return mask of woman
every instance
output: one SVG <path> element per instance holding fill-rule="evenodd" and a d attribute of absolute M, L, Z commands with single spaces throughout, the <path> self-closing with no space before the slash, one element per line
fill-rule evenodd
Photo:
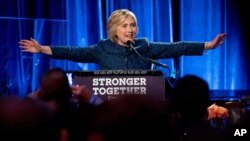
<path fill-rule="evenodd" d="M 138 32 L 137 22 L 136 17 L 132 12 L 126 9 L 121 9 L 113 12 L 109 18 L 107 23 L 108 33 L 108 39 L 101 40 L 98 44 L 93 45 L 84 48 L 62 47 L 47 46 L 41 45 L 34 39 L 26 40 L 22 40 L 19 42 L 21 50 L 25 52 L 36 53 L 41 53 L 45 54 L 50 55 L 54 58 L 61 59 L 66 59 L 78 62 L 89 63 L 98 63 L 101 69 L 109 70 L 110 69 L 150 69 L 152 62 L 141 58 L 141 56 L 152 59 L 161 59 L 175 57 L 183 55 L 202 55 L 203 51 L 216 48 L 223 43 L 226 37 L 225 33 L 217 35 L 212 41 L 208 42 L 181 42 L 169 43 L 149 42 L 144 39 L 137 39 L 135 38 Z M 128 41 L 132 43 L 133 46 L 135 46 L 136 50 L 130 49 L 131 45 L 127 45 Z M 137 51 L 140 55 L 135 52 Z"/>

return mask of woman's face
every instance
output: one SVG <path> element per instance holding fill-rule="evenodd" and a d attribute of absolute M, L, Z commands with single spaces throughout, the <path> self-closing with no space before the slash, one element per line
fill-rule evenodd
<path fill-rule="evenodd" d="M 128 16 L 124 22 L 120 25 L 117 27 L 116 31 L 117 39 L 117 43 L 124 46 L 125 45 L 126 47 L 126 43 L 129 39 L 132 43 L 133 42 L 135 37 L 137 33 L 137 26 L 134 20 L 131 16 Z"/>

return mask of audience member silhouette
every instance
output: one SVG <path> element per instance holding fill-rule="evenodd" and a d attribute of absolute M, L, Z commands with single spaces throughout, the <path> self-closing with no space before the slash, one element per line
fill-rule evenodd
<path fill-rule="evenodd" d="M 27 141 L 58 141 L 59 139 L 59 131 L 54 124 L 52 116 L 48 109 L 42 105 L 39 104 L 31 100 L 26 99 L 24 100 L 16 96 L 5 96 L 7 97 L 2 97 L 0 101 L 0 135 L 1 141 L 14 141 L 18 140 Z"/>
<path fill-rule="evenodd" d="M 170 112 L 169 108 L 166 103 L 144 95 L 125 95 L 109 101 L 106 101 L 95 110 L 97 111 L 93 114 L 92 123 L 92 127 L 88 137 L 88 141 L 93 141 L 91 140 L 100 141 L 136 141 L 141 140 L 162 141 L 164 140 L 175 141 L 179 140 L 178 123 L 172 116 Z"/>
<path fill-rule="evenodd" d="M 52 68 L 47 71 L 43 76 L 40 85 L 39 89 L 34 93 L 29 95 L 28 97 L 39 102 L 40 101 L 45 102 L 49 108 L 54 114 L 56 124 L 61 130 L 61 137 L 71 141 L 82 140 L 84 137 L 83 133 L 86 133 L 87 127 L 85 124 L 88 123 L 88 113 L 93 105 L 89 104 L 88 102 L 92 94 L 88 91 L 86 87 L 76 85 L 71 87 L 70 85 L 65 71 L 59 68 Z M 83 134 L 80 137 L 79 134 Z"/>
<path fill-rule="evenodd" d="M 45 102 L 51 111 L 54 113 L 55 121 L 57 124 L 62 130 L 62 134 L 64 134 L 65 138 L 68 138 L 67 130 L 70 124 L 69 124 L 71 113 L 71 103 L 70 99 L 72 95 L 71 94 L 71 89 L 66 75 L 62 69 L 58 68 L 52 68 L 54 69 L 49 69 L 43 76 L 41 80 L 39 89 L 33 94 L 28 96 L 29 97 L 35 100 Z"/>
<path fill-rule="evenodd" d="M 217 129 L 211 127 L 207 119 L 208 113 L 207 114 L 207 109 L 210 104 L 209 89 L 209 87 L 206 81 L 197 76 L 193 75 L 187 75 L 183 77 L 178 79 L 174 88 L 173 93 L 170 100 L 176 112 L 175 115 L 179 118 L 181 122 L 182 134 L 182 139 L 185 141 L 191 141 L 189 140 L 196 141 L 223 141 L 227 139 L 228 135 L 226 131 L 224 131 Z"/>

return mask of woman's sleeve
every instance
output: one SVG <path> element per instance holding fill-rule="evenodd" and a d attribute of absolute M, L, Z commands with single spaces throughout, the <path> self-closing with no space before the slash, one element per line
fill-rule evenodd
<path fill-rule="evenodd" d="M 78 62 L 89 63 L 93 63 L 97 62 L 98 50 L 98 45 L 91 45 L 93 46 L 83 47 L 64 47 L 66 46 L 61 47 L 55 46 L 51 46 L 52 53 L 52 57 L 58 59 L 64 59 L 73 61 Z"/>
<path fill-rule="evenodd" d="M 204 47 L 205 43 L 203 42 L 175 42 L 171 43 L 159 42 L 150 42 L 149 45 L 150 49 L 151 57 L 155 59 L 160 59 L 176 57 L 184 55 L 202 55 L 204 50 Z"/>

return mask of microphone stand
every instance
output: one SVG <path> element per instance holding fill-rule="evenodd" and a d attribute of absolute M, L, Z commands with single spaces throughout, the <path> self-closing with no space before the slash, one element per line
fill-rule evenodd
<path fill-rule="evenodd" d="M 150 58 L 146 58 L 141 55 L 134 47 L 131 42 L 132 41 L 127 41 L 127 43 L 126 43 L 129 47 L 133 49 L 136 54 L 142 59 L 145 61 L 148 61 L 154 64 L 165 68 L 169 68 L 167 65 L 160 63 L 157 61 Z"/>
<path fill-rule="evenodd" d="M 169 75 L 171 74 L 169 66 L 158 62 L 159 61 L 154 60 L 150 58 L 146 58 L 141 55 L 135 48 L 132 44 L 132 43 L 129 39 L 126 43 L 129 47 L 133 49 L 136 54 L 142 59 L 145 61 L 148 61 L 154 64 L 168 69 Z M 174 85 L 170 80 L 171 79 L 167 79 L 167 80 L 171 87 L 175 86 Z"/>

